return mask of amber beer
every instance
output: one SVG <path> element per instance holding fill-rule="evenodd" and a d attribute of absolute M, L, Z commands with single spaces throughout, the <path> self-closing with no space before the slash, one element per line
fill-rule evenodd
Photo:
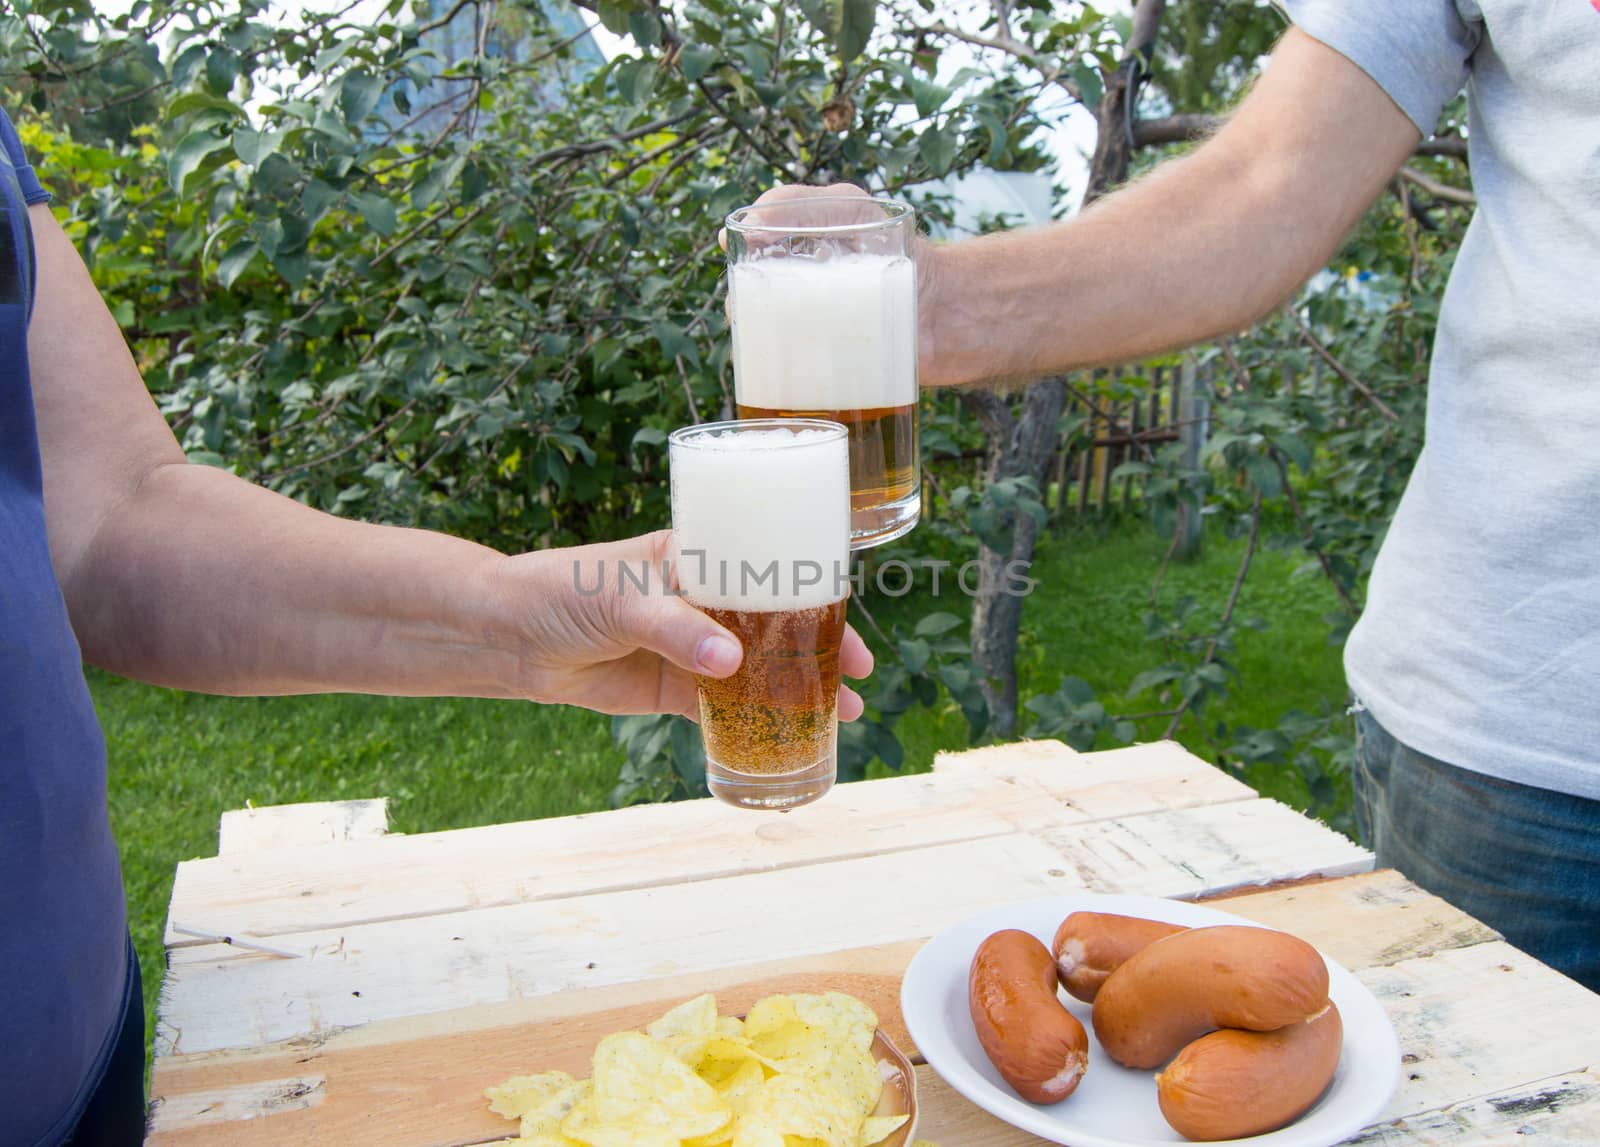
<path fill-rule="evenodd" d="M 728 679 L 697 678 L 701 730 L 706 752 L 708 788 L 720 799 L 744 808 L 784 809 L 811 802 L 831 789 L 836 775 L 837 701 L 848 582 L 850 491 L 846 427 L 831 421 L 784 419 L 723 422 L 678 430 L 668 438 L 676 577 L 680 593 L 739 638 L 745 654 L 739 670 Z"/>
<path fill-rule="evenodd" d="M 882 544 L 911 530 L 920 515 L 920 482 L 917 434 L 917 324 L 915 268 L 911 256 L 915 217 L 909 205 L 863 196 L 858 199 L 792 200 L 743 208 L 729 216 L 729 305 L 737 408 L 740 418 L 822 418 L 846 425 L 849 436 L 853 548 Z"/>

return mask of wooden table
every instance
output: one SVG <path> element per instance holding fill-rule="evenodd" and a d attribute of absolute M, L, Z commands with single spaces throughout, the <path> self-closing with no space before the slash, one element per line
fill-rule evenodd
<path fill-rule="evenodd" d="M 640 1025 L 689 995 L 714 989 L 725 1012 L 774 991 L 842 989 L 867 1000 L 901 1047 L 912 1050 L 897 1006 L 901 972 L 922 941 L 950 923 L 994 904 L 1084 889 L 1190 898 L 1224 896 L 1227 911 L 1302 935 L 1356 973 L 1389 1010 L 1404 1052 L 1403 1081 L 1380 1121 L 1350 1142 L 1365 1144 L 1600 1144 L 1600 998 L 1502 941 L 1496 933 L 1390 871 L 1373 871 L 1369 853 L 1167 743 L 1081 756 L 1051 741 L 939 757 L 932 773 L 843 786 L 819 804 L 784 815 L 744 813 L 704 800 L 424 835 L 385 834 L 382 801 L 232 811 L 223 816 L 217 857 L 180 864 L 173 893 L 153 1084 L 153 1144 L 457 1145 L 496 1140 L 514 1127 L 488 1112 L 481 1089 L 518 1073 L 561 1067 L 582 1075 L 600 1035 Z M 946 1147 L 1017 1147 L 1040 1142 L 974 1109 L 921 1065 L 922 1135 Z M 259 938 L 306 955 L 286 959 L 192 939 L 173 925 Z"/>

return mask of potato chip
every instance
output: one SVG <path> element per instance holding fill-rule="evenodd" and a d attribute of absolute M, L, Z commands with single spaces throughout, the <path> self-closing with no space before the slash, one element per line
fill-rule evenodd
<path fill-rule="evenodd" d="M 519 1119 L 525 1114 L 544 1105 L 550 1097 L 572 1088 L 576 1082 L 572 1076 L 563 1071 L 552 1071 L 536 1075 L 516 1076 L 497 1086 L 487 1088 L 484 1093 L 490 1100 L 490 1110 L 509 1119 Z"/>
<path fill-rule="evenodd" d="M 858 1139 L 858 1147 L 869 1147 L 880 1142 L 896 1131 L 908 1121 L 909 1115 L 899 1115 L 895 1116 L 870 1116 L 863 1122 Z"/>
<path fill-rule="evenodd" d="M 590 1134 L 604 1124 L 632 1124 L 669 1132 L 678 1139 L 705 1135 L 720 1129 L 732 1118 L 732 1112 L 711 1086 L 675 1057 L 663 1043 L 638 1032 L 626 1032 L 604 1037 L 594 1055 L 592 1119 L 572 1120 L 578 1109 L 563 1122 L 561 1130 L 571 1138 L 586 1139 L 574 1127 L 582 1127 Z M 601 1140 L 587 1139 L 598 1146 Z"/>
<path fill-rule="evenodd" d="M 646 1027 L 646 1033 L 656 1039 L 666 1041 L 679 1036 L 707 1036 L 716 1034 L 718 1017 L 715 996 L 707 993 L 680 1004 Z"/>
<path fill-rule="evenodd" d="M 802 1022 L 835 1034 L 841 1039 L 848 1039 L 862 1051 L 869 1050 L 878 1022 L 876 1014 L 864 1003 L 844 993 L 830 992 L 820 995 L 794 995 L 790 997 Z"/>
<path fill-rule="evenodd" d="M 846 1099 L 812 1077 L 797 1075 L 778 1075 L 766 1081 L 760 1093 L 752 1097 L 745 1116 L 785 1135 L 820 1141 L 826 1147 L 857 1147 L 862 1117 Z"/>

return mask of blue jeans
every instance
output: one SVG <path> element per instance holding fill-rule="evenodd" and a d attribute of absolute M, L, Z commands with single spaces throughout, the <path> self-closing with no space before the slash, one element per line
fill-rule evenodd
<path fill-rule="evenodd" d="M 1357 713 L 1357 743 L 1354 782 L 1356 816 L 1362 839 L 1376 854 L 1378 866 L 1394 868 L 1425 889 L 1501 932 L 1507 941 L 1595 991 L 1600 991 L 1600 801 L 1517 784 L 1452 766 L 1399 743 L 1367 711 Z"/>

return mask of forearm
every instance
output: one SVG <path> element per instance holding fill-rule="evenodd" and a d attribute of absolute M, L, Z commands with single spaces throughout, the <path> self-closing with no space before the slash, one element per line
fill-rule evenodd
<path fill-rule="evenodd" d="M 414 695 L 527 696 L 518 621 L 499 577 L 503 556 L 487 548 L 439 534 L 358 523 L 323 514 L 213 468 L 179 463 L 160 466 L 103 522 L 64 589 L 86 660 L 120 674 L 195 692 L 266 694 L 343 691 Z"/>
<path fill-rule="evenodd" d="M 1254 92 L 1214 140 L 1088 208 L 1078 218 L 1046 228 L 997 234 L 932 248 L 924 302 L 925 385 L 938 385 L 1041 374 L 1142 357 L 1240 329 L 1277 306 L 1324 263 L 1416 143 L 1415 128 L 1371 80 L 1337 54 L 1297 32 L 1289 34 Z"/>

